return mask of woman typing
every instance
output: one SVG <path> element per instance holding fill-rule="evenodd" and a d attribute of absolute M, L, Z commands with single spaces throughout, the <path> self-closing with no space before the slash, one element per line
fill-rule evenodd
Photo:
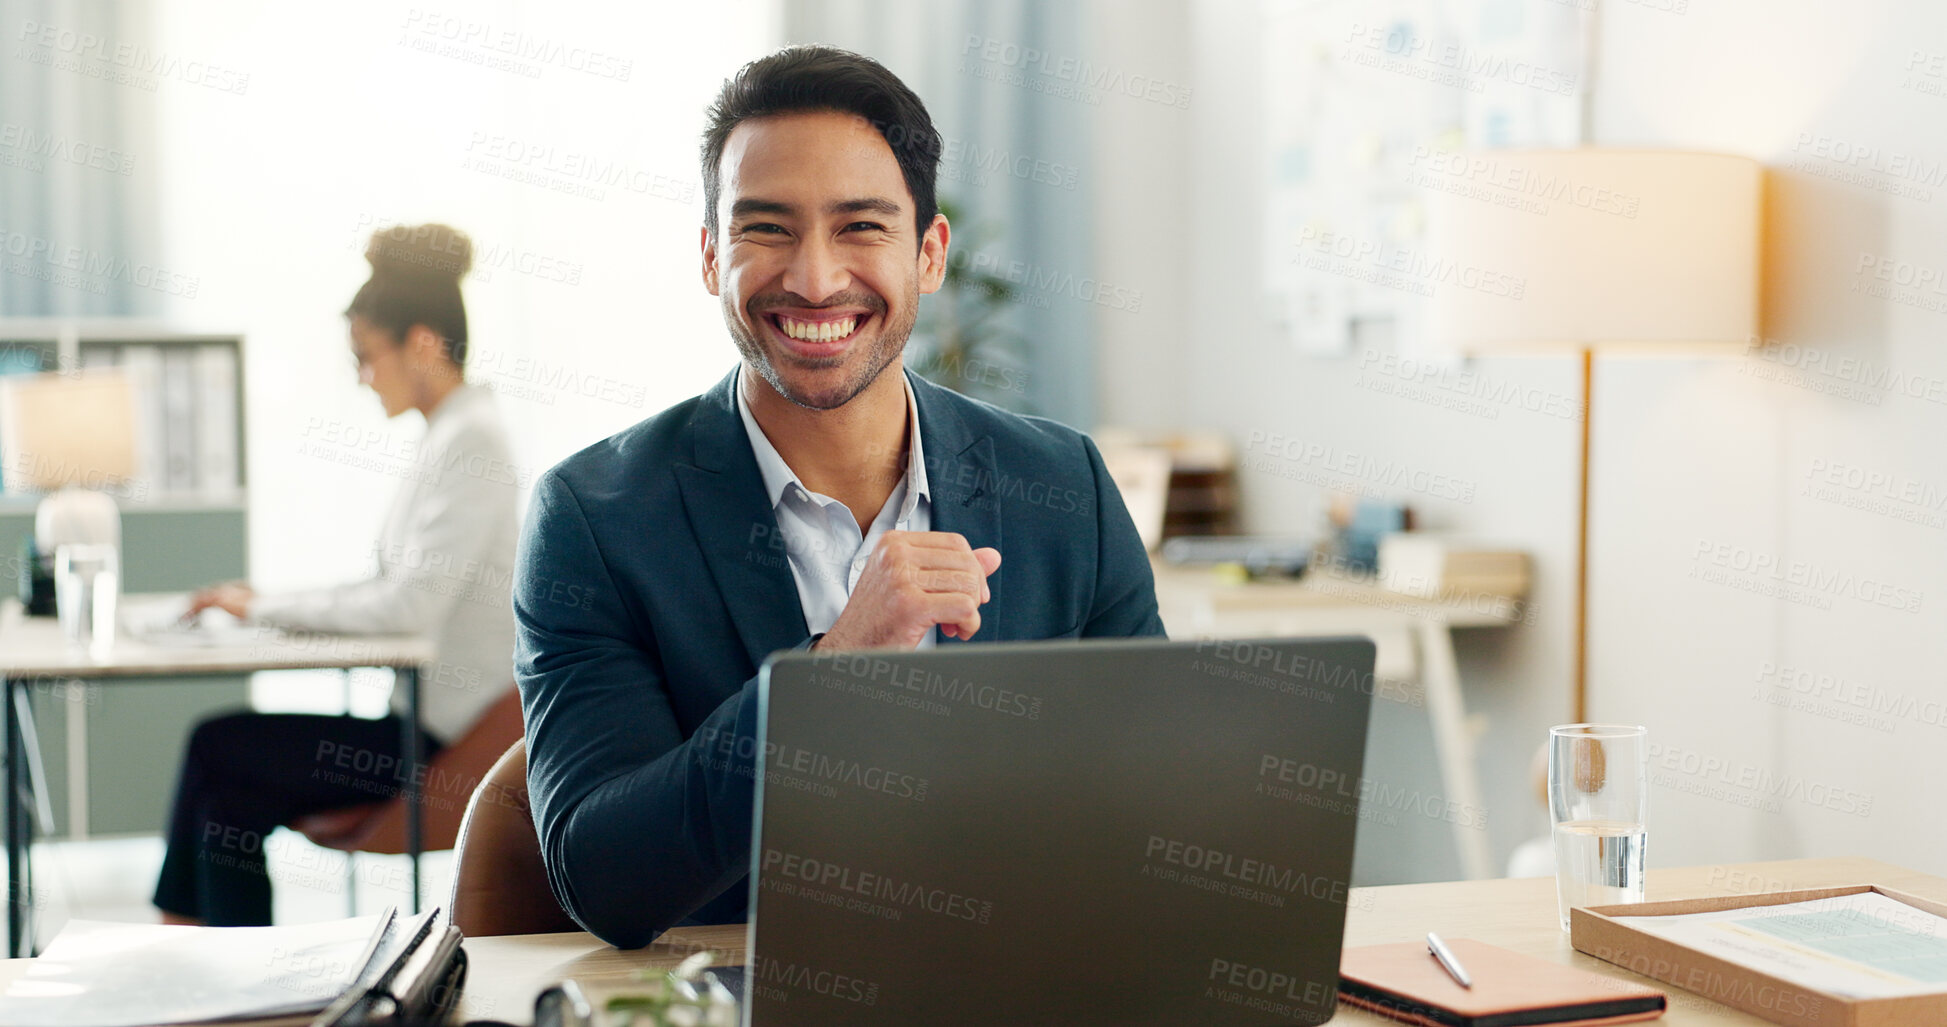
<path fill-rule="evenodd" d="M 244 619 L 286 629 L 355 634 L 408 633 L 430 637 L 438 648 L 435 672 L 421 678 L 422 758 L 452 743 L 510 688 L 514 628 L 509 598 L 517 525 L 518 480 L 505 434 L 489 391 L 462 381 L 469 332 L 459 282 L 472 263 L 468 237 L 441 224 L 381 229 L 366 249 L 372 272 L 346 309 L 352 354 L 361 383 L 374 390 L 389 418 L 415 409 L 425 417 L 425 434 L 398 469 L 400 483 L 375 543 L 376 573 L 335 587 L 262 595 L 241 582 L 215 586 L 195 594 L 190 612 L 216 607 Z M 167 922 L 241 926 L 271 923 L 271 890 L 261 841 L 275 828 L 305 814 L 386 800 L 403 787 L 403 696 L 394 691 L 390 715 L 376 719 L 329 715 L 240 712 L 205 720 L 193 732 L 182 767 L 154 902 Z"/>

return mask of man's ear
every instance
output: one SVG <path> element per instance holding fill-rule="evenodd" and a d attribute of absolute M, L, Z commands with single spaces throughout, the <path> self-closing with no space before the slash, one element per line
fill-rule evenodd
<path fill-rule="evenodd" d="M 718 274 L 716 242 L 710 229 L 706 226 L 700 229 L 701 235 L 702 277 L 707 290 L 713 296 L 720 295 L 720 286 Z"/>
<path fill-rule="evenodd" d="M 919 292 L 923 294 L 936 292 L 944 284 L 951 230 L 947 218 L 942 214 L 937 214 L 922 236 L 919 257 Z"/>

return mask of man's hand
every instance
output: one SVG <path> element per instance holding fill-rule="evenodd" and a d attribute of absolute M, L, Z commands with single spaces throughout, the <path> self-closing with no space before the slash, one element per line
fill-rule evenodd
<path fill-rule="evenodd" d="M 249 604 L 254 598 L 254 590 L 245 582 L 229 582 L 202 589 L 192 595 L 187 609 L 183 615 L 184 620 L 193 618 L 206 609 L 214 607 L 225 611 L 241 620 L 246 618 Z"/>
<path fill-rule="evenodd" d="M 1001 555 L 993 548 L 972 549 L 963 535 L 945 532 L 888 532 L 880 538 L 840 616 L 814 649 L 914 649 L 936 624 L 944 636 L 970 639 L 981 627 L 979 607 L 991 598 L 986 579 L 1001 565 Z"/>

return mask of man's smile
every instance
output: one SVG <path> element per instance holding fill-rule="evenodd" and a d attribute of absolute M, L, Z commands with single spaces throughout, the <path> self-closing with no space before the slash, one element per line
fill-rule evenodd
<path fill-rule="evenodd" d="M 844 351 L 871 319 L 872 311 L 840 308 L 807 310 L 801 309 L 767 311 L 761 317 L 783 341 L 787 349 L 800 356 L 817 358 L 834 356 Z"/>

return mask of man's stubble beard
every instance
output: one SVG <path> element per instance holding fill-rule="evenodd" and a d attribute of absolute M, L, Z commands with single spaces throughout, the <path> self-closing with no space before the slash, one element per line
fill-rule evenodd
<path fill-rule="evenodd" d="M 916 323 L 918 295 L 917 278 L 908 281 L 902 320 L 898 324 L 888 320 L 886 311 L 880 311 L 881 327 L 868 359 L 851 379 L 840 384 L 836 392 L 819 395 L 805 395 L 792 388 L 772 361 L 770 352 L 763 343 L 746 325 L 733 299 L 726 294 L 721 298 L 726 325 L 744 362 L 758 373 L 777 393 L 798 406 L 814 410 L 829 410 L 841 407 L 873 384 L 901 354 Z M 833 361 L 852 358 L 850 352 Z M 814 362 L 811 366 L 832 366 L 823 362 Z"/>

